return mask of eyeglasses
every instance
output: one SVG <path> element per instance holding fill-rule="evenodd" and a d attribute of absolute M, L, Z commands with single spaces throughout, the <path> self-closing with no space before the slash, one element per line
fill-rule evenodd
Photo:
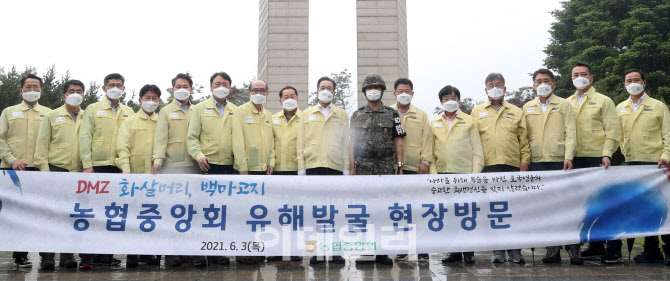
<path fill-rule="evenodd" d="M 266 89 L 262 88 L 258 89 L 258 88 L 256 89 L 252 89 L 251 92 L 255 94 L 262 94 L 266 93 Z"/>
<path fill-rule="evenodd" d="M 111 83 L 106 85 L 107 89 L 115 88 L 119 88 L 119 89 L 123 87 L 123 84 L 121 83 L 113 84 L 115 83 Z"/>
<path fill-rule="evenodd" d="M 36 85 L 26 85 L 22 88 L 25 90 L 29 90 L 32 89 L 36 91 L 40 91 L 41 87 L 42 86 Z"/>
<path fill-rule="evenodd" d="M 325 87 L 320 87 L 320 90 L 328 90 L 332 92 L 333 91 L 333 87 L 329 87 L 331 86 L 326 87 L 324 86 Z"/>

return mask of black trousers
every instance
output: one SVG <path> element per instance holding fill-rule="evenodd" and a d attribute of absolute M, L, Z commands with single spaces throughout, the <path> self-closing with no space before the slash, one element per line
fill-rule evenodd
<path fill-rule="evenodd" d="M 403 169 L 403 174 L 408 175 L 418 174 L 418 172 L 416 171 L 411 171 Z"/>
<path fill-rule="evenodd" d="M 342 171 L 340 171 L 330 168 L 323 167 L 320 167 L 316 168 L 306 169 L 306 175 L 342 175 Z"/>
<path fill-rule="evenodd" d="M 485 166 L 482 171 L 482 173 L 506 172 L 519 172 L 521 168 L 513 166 L 502 164 L 499 164 L 495 165 Z"/>
<path fill-rule="evenodd" d="M 210 168 L 208 172 L 205 172 L 207 173 L 201 171 L 201 173 L 206 174 L 213 174 L 232 175 L 239 174 L 239 172 L 233 168 L 233 165 L 223 165 L 209 164 Z"/>
<path fill-rule="evenodd" d="M 109 165 L 107 166 L 93 166 L 93 169 L 95 173 L 122 173 L 122 172 L 118 167 Z"/>
<path fill-rule="evenodd" d="M 273 175 L 298 175 L 298 171 L 273 171 Z"/>
<path fill-rule="evenodd" d="M 531 163 L 530 166 L 531 171 L 547 171 L 558 170 L 562 170 L 564 166 L 564 162 L 534 162 L 536 163 Z"/>
<path fill-rule="evenodd" d="M 574 157 L 573 162 L 573 168 L 576 169 L 599 167 L 602 163 L 602 157 Z"/>

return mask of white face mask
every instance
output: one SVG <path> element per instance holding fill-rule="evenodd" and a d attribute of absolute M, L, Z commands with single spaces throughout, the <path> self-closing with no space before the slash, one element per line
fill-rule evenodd
<path fill-rule="evenodd" d="M 553 90 L 551 86 L 545 83 L 542 84 L 536 88 L 537 94 L 542 97 L 547 97 L 551 94 Z"/>
<path fill-rule="evenodd" d="M 589 86 L 590 84 L 590 79 L 583 77 L 579 77 L 573 80 L 573 85 L 578 89 L 583 89 Z"/>
<path fill-rule="evenodd" d="M 257 105 L 261 105 L 265 103 L 266 99 L 266 96 L 261 94 L 252 94 L 250 98 L 251 102 Z"/>
<path fill-rule="evenodd" d="M 283 104 L 283 109 L 287 111 L 292 111 L 296 109 L 298 105 L 298 104 L 297 100 L 293 99 L 286 99 L 288 100 L 284 100 L 282 106 Z"/>
<path fill-rule="evenodd" d="M 403 93 L 396 96 L 397 102 L 401 104 L 406 106 L 407 105 L 411 103 L 412 97 L 412 96 L 406 93 Z"/>
<path fill-rule="evenodd" d="M 487 90 L 487 94 L 491 99 L 496 100 L 497 100 L 503 97 L 504 95 L 504 90 L 500 88 L 494 87 L 494 88 Z"/>
<path fill-rule="evenodd" d="M 448 112 L 455 112 L 458 110 L 459 106 L 459 102 L 451 100 L 444 103 L 443 104 L 443 109 Z"/>
<path fill-rule="evenodd" d="M 217 88 L 216 88 L 212 91 L 213 95 L 217 98 L 222 99 L 226 98 L 229 94 L 229 89 L 222 86 Z"/>
<path fill-rule="evenodd" d="M 319 100 L 324 103 L 329 103 L 331 102 L 333 98 L 333 95 L 330 91 L 326 90 L 322 90 L 324 91 L 320 91 L 318 95 Z"/>
<path fill-rule="evenodd" d="M 188 100 L 191 94 L 189 90 L 185 89 L 179 89 L 175 91 L 173 95 L 176 100 L 183 101 Z"/>
<path fill-rule="evenodd" d="M 644 92 L 644 86 L 641 84 L 636 83 L 632 83 L 627 86 L 626 87 L 627 92 L 632 95 L 638 95 Z"/>
<path fill-rule="evenodd" d="M 115 100 L 120 99 L 123 94 L 123 90 L 120 89 L 115 87 L 116 88 L 108 89 L 107 90 L 106 94 L 109 99 L 111 99 Z"/>
<path fill-rule="evenodd" d="M 382 92 L 379 90 L 375 89 L 371 89 L 366 91 L 366 98 L 370 101 L 374 101 L 372 102 L 379 101 L 382 97 Z"/>
<path fill-rule="evenodd" d="M 149 113 L 153 113 L 157 108 L 158 106 L 158 102 L 148 101 L 142 101 L 142 103 L 141 105 L 143 110 Z"/>
<path fill-rule="evenodd" d="M 69 105 L 73 107 L 78 107 L 83 101 L 83 96 L 79 94 L 75 93 L 74 93 L 67 96 L 65 102 Z"/>
<path fill-rule="evenodd" d="M 31 91 L 29 92 L 23 92 L 22 96 L 25 101 L 32 102 L 37 101 L 41 96 L 41 92 Z"/>

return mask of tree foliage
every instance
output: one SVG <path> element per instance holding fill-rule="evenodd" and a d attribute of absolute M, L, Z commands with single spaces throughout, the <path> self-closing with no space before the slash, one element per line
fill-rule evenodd
<path fill-rule="evenodd" d="M 577 62 L 585 62 L 591 65 L 595 81 L 594 85 L 598 91 L 611 97 L 617 102 L 624 100 L 628 95 L 623 87 L 623 79 L 621 75 L 628 69 L 637 68 L 646 73 L 647 85 L 647 93 L 662 100 L 670 101 L 670 42 L 668 37 L 670 29 L 670 0 L 571 0 L 562 3 L 562 10 L 553 11 L 553 15 L 557 20 L 550 29 L 551 41 L 544 51 L 548 56 L 545 60 L 546 67 L 558 73 L 556 94 L 563 97 L 573 94 L 575 90 L 570 77 L 572 65 Z"/>
<path fill-rule="evenodd" d="M 351 82 L 352 75 L 346 68 L 338 73 L 331 73 L 329 77 L 336 82 L 336 86 L 335 93 L 333 93 L 333 99 L 331 102 L 334 106 L 339 107 L 345 110 L 350 109 L 353 105 L 350 99 L 354 93 L 351 88 L 352 80 Z M 309 105 L 310 107 L 315 105 L 319 103 L 318 95 L 316 91 L 310 93 L 309 98 Z"/>

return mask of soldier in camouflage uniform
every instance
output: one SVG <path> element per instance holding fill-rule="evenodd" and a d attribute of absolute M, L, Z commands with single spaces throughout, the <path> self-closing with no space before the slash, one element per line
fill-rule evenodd
<path fill-rule="evenodd" d="M 381 101 L 383 92 L 386 88 L 385 82 L 380 75 L 372 73 L 366 75 L 362 84 L 362 90 L 365 94 L 368 104 L 359 108 L 351 117 L 349 151 L 350 175 L 385 175 L 402 174 L 403 162 L 403 144 L 402 139 L 406 134 L 402 126 L 398 112 L 392 108 L 384 105 Z M 392 265 L 392 260 L 386 255 L 378 255 L 374 260 L 380 264 Z M 394 153 L 398 161 L 397 166 L 394 162 Z"/>

